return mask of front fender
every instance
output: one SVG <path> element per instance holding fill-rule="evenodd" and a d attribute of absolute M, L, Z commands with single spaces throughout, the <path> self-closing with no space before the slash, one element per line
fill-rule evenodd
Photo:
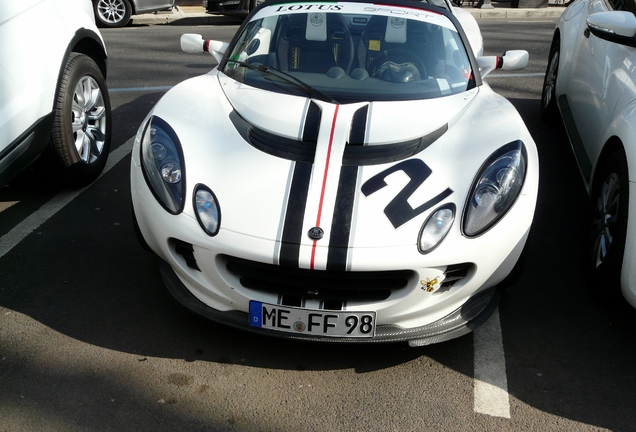
<path fill-rule="evenodd" d="M 593 153 L 589 155 L 593 163 L 593 167 L 592 178 L 595 178 L 596 173 L 608 151 L 608 143 L 618 140 L 624 148 L 627 159 L 630 183 L 636 182 L 636 144 L 636 109 L 636 83 L 631 82 L 627 82 L 623 89 L 621 98 L 629 98 L 631 100 L 621 112 L 617 111 L 613 121 L 604 136 L 604 141 L 605 145 L 592 149 Z M 619 100 L 618 106 L 622 105 Z"/>
<path fill-rule="evenodd" d="M 627 159 L 629 182 L 629 202 L 628 215 L 632 215 L 636 215 L 636 144 L 636 100 L 633 99 L 636 94 L 634 83 L 628 83 L 627 88 L 632 91 L 623 91 L 624 97 L 632 97 L 632 102 L 616 118 L 607 134 L 607 142 L 618 139 L 622 145 Z M 633 259 L 636 253 L 636 231 L 631 224 L 633 217 L 629 216 L 629 218 L 621 276 L 621 287 L 623 295 L 632 306 L 636 307 L 636 263 Z M 594 174 L 602 163 L 604 157 L 613 150 L 606 145 L 600 154 L 595 155 Z"/>
<path fill-rule="evenodd" d="M 556 84 L 556 92 L 557 96 L 566 93 L 568 87 L 575 56 L 579 50 L 582 42 L 582 36 L 586 26 L 586 21 L 587 13 L 582 12 L 588 9 L 589 1 L 580 1 L 570 4 L 559 20 L 553 39 L 554 44 L 557 40 L 560 45 L 559 68 L 559 78 Z"/>

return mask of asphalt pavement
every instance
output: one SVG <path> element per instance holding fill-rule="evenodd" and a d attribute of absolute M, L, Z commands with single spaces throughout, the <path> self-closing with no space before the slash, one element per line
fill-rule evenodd
<path fill-rule="evenodd" d="M 462 8 L 469 11 L 475 18 L 488 19 L 526 19 L 549 18 L 558 18 L 565 8 L 565 3 L 554 0 L 549 0 L 548 7 L 532 8 L 522 8 L 512 7 L 512 1 L 502 1 L 484 0 L 480 2 L 472 2 L 465 0 Z M 172 11 L 168 11 L 137 15 L 132 18 L 133 24 L 142 25 L 171 24 L 203 25 L 216 23 L 219 15 L 207 13 L 202 6 L 189 5 L 175 6 Z"/>

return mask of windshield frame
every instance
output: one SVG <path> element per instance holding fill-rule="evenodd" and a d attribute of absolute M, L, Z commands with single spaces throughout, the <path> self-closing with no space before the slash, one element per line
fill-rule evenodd
<path fill-rule="evenodd" d="M 482 86 L 482 81 L 477 62 L 467 37 L 461 25 L 455 16 L 445 7 L 413 0 L 393 0 L 385 1 L 378 5 L 371 3 L 367 0 L 348 0 L 340 2 L 326 2 L 322 1 L 312 2 L 301 2 L 274 0 L 267 0 L 252 11 L 244 21 L 235 34 L 218 66 L 218 70 L 225 74 L 228 63 L 232 63 L 231 56 L 241 39 L 246 27 L 255 19 L 261 19 L 257 16 L 262 9 L 272 6 L 286 7 L 293 6 L 297 12 L 307 12 L 309 8 L 332 7 L 343 4 L 357 3 L 372 6 L 385 15 L 395 13 L 408 14 L 410 9 L 414 15 L 419 12 L 445 16 L 455 28 L 450 30 L 456 33 L 463 46 L 461 46 L 467 58 L 470 69 L 472 73 L 465 91 Z M 345 103 L 366 100 L 365 98 L 345 98 Z M 278 93 L 285 93 L 280 90 L 264 88 Z M 405 100 L 426 99 L 426 96 L 421 98 L 403 99 Z M 339 100 L 339 96 L 329 94 L 334 99 Z M 392 6 L 396 7 L 395 11 L 390 10 Z M 389 100 L 403 100 L 398 98 Z M 312 86 L 311 82 L 307 85 Z"/>

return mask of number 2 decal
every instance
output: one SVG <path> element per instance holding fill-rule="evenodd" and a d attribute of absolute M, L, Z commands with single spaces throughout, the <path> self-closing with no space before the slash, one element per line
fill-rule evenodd
<path fill-rule="evenodd" d="M 364 195 L 368 196 L 378 191 L 387 185 L 385 178 L 397 171 L 403 171 L 410 179 L 407 184 L 384 209 L 385 214 L 396 229 L 442 201 L 454 192 L 448 188 L 433 198 L 416 208 L 412 207 L 407 200 L 424 182 L 431 175 L 432 171 L 421 159 L 408 159 L 391 167 L 368 180 L 362 185 L 361 190 Z"/>

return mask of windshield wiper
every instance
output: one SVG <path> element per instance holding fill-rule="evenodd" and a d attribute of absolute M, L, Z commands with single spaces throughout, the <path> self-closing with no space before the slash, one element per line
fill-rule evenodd
<path fill-rule="evenodd" d="M 252 64 L 247 62 L 234 60 L 229 60 L 225 63 L 233 63 L 247 68 L 251 70 L 255 70 L 265 74 L 271 74 L 301 90 L 306 94 L 314 97 L 325 102 L 338 104 L 338 102 L 329 96 L 317 89 L 294 76 L 288 73 L 273 67 L 260 64 Z"/>

